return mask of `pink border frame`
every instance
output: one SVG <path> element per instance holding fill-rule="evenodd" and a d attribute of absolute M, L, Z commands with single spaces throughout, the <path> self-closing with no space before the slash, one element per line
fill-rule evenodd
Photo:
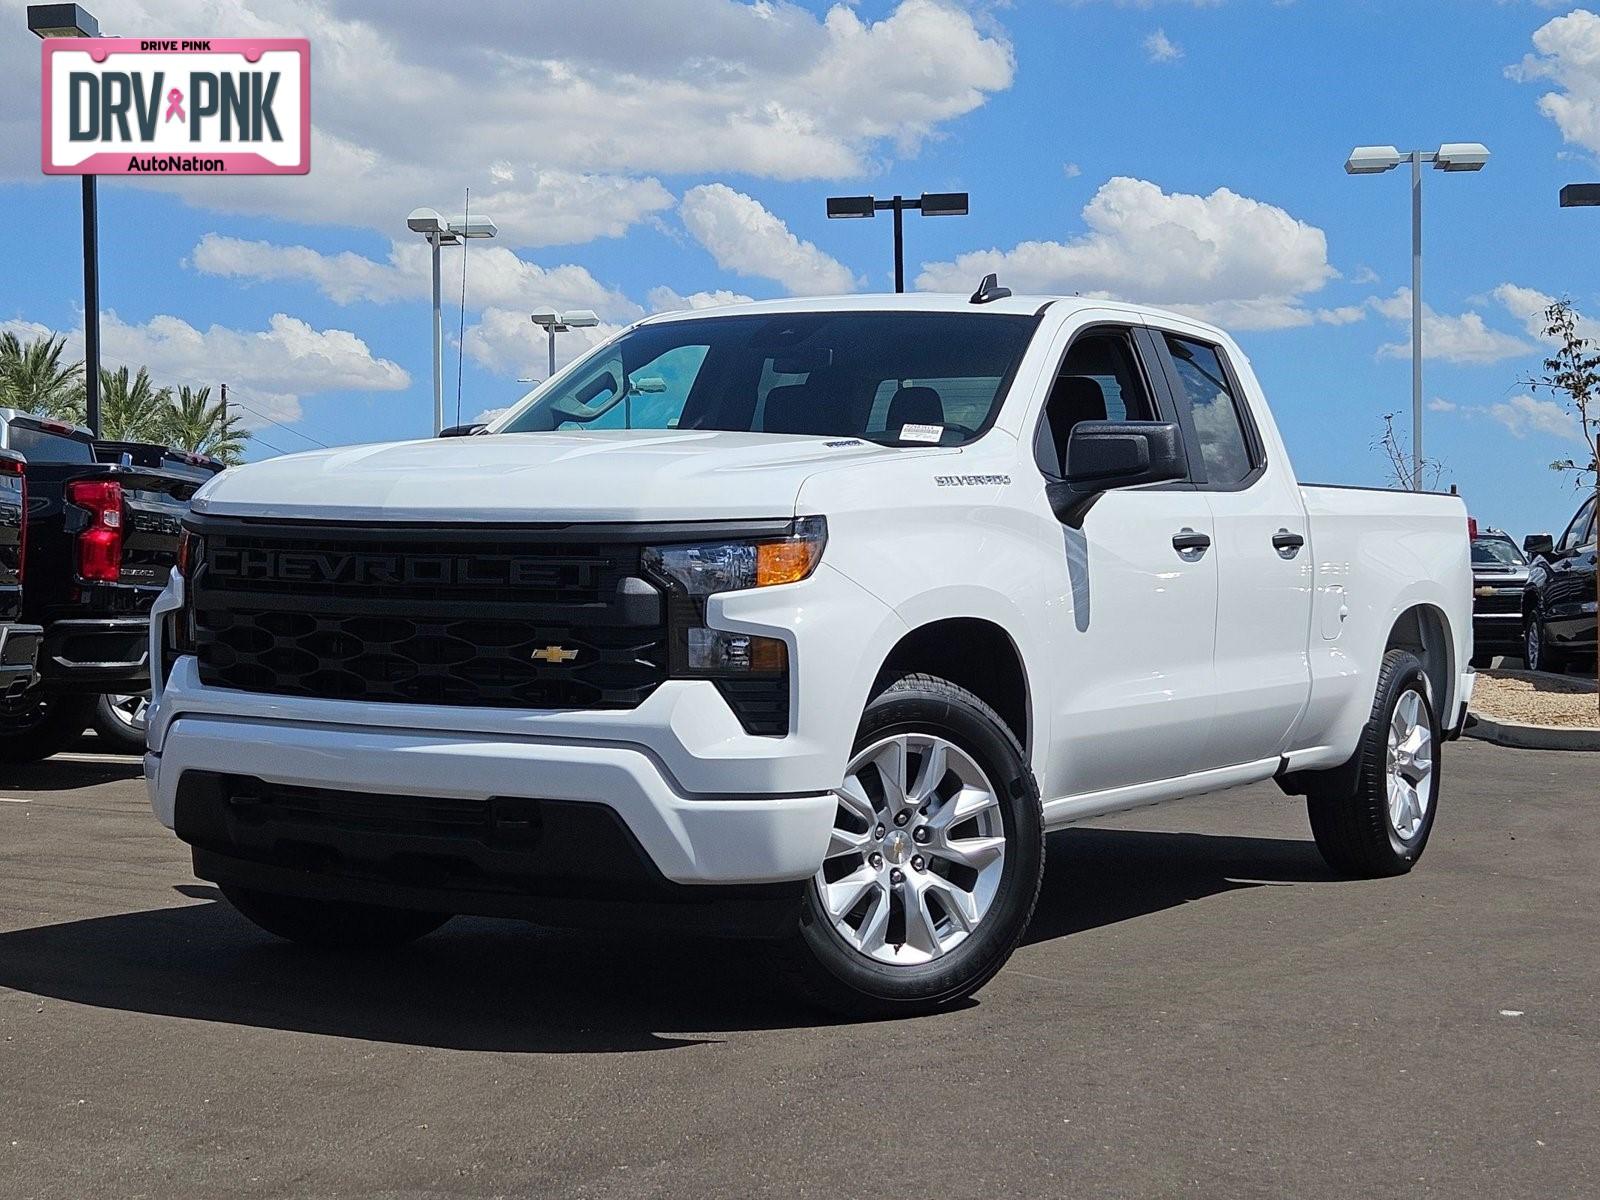
<path fill-rule="evenodd" d="M 48 175 L 132 175 L 144 177 L 162 177 L 178 175 L 259 175 L 308 174 L 310 167 L 310 57 L 308 38 L 209 38 L 209 50 L 164 49 L 159 51 L 141 49 L 142 43 L 158 39 L 124 38 L 53 38 L 42 41 L 42 121 L 41 170 Z M 86 48 L 95 62 L 103 62 L 110 54 L 239 53 L 249 62 L 257 62 L 265 51 L 296 51 L 302 56 L 300 99 L 301 157 L 297 164 L 277 165 L 255 152 L 219 153 L 202 155 L 223 162 L 222 171 L 167 171 L 150 173 L 127 170 L 127 159 L 145 152 L 131 150 L 99 152 L 71 166 L 57 166 L 50 161 L 52 101 L 50 84 L 54 53 L 63 50 L 83 52 Z M 178 42 L 180 48 L 184 39 L 164 39 Z"/>

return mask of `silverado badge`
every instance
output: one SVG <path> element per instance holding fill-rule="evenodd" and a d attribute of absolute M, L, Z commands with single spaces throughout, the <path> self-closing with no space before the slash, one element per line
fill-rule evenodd
<path fill-rule="evenodd" d="M 555 664 L 571 661 L 579 655 L 577 650 L 555 645 L 550 645 L 534 651 L 530 654 L 533 659 Z"/>

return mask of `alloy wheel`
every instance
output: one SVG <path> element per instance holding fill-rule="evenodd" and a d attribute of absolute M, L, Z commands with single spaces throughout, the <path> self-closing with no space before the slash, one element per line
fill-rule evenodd
<path fill-rule="evenodd" d="M 1410 843 L 1423 828 L 1431 802 L 1434 765 L 1432 723 L 1423 694 L 1414 686 L 1402 692 L 1395 705 L 1387 736 L 1386 773 L 1389 820 L 1392 832 L 1404 843 Z"/>
<path fill-rule="evenodd" d="M 933 735 L 901 734 L 880 739 L 857 754 L 847 768 L 826 858 L 814 881 L 821 909 L 835 931 L 851 948 L 880 963 L 918 966 L 951 952 L 979 926 L 993 903 L 1004 869 L 1006 839 L 999 798 L 987 775 L 971 756 L 949 740 Z"/>

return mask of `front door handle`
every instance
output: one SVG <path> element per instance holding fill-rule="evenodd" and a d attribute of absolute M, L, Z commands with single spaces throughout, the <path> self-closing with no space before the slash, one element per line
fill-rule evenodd
<path fill-rule="evenodd" d="M 1196 531 L 1189 527 L 1186 527 L 1172 537 L 1172 546 L 1186 559 L 1193 560 L 1202 557 L 1211 545 L 1211 538 L 1207 534 Z"/>
<path fill-rule="evenodd" d="M 1293 558 L 1305 544 L 1304 536 L 1285 529 L 1281 529 L 1271 537 L 1272 544 L 1282 558 Z"/>

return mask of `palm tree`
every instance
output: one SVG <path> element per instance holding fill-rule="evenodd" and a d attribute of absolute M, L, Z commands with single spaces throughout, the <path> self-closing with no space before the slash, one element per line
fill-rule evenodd
<path fill-rule="evenodd" d="M 168 409 L 163 438 L 172 446 L 207 454 L 231 465 L 241 461 L 248 432 L 240 427 L 239 418 L 233 413 L 226 411 L 222 403 L 211 404 L 209 386 L 198 389 L 182 386 Z"/>
<path fill-rule="evenodd" d="M 141 367 L 131 381 L 129 369 L 125 366 L 113 371 L 101 368 L 100 435 L 109 440 L 159 442 L 164 436 L 172 403 L 170 389 L 155 389 L 146 368 Z"/>
<path fill-rule="evenodd" d="M 61 357 L 66 337 L 55 335 L 40 337 L 24 343 L 11 331 L 0 335 L 0 405 L 80 424 L 84 420 L 83 365 L 75 362 L 62 365 Z"/>

